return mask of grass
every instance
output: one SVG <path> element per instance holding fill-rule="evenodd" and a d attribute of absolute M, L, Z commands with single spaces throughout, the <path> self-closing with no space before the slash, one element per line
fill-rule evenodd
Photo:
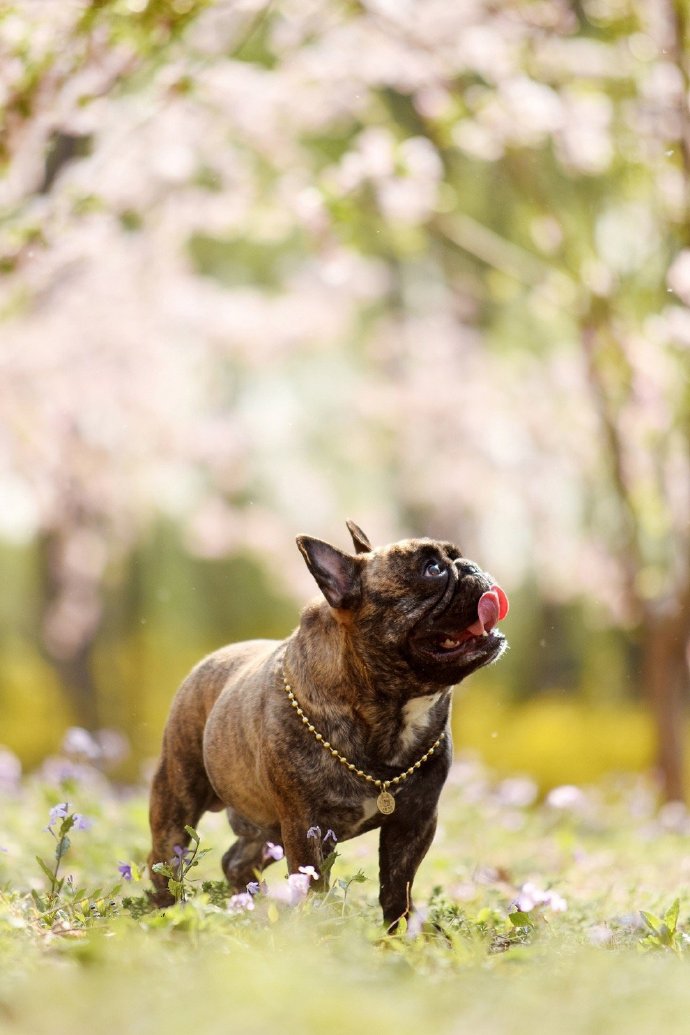
<path fill-rule="evenodd" d="M 217 870 L 228 839 L 223 816 L 209 815 L 200 824 L 201 848 L 211 849 L 187 875 L 196 880 L 188 900 L 162 913 L 149 911 L 144 894 L 147 879 L 122 881 L 117 864 L 131 863 L 135 879 L 147 851 L 145 791 L 121 791 L 84 764 L 62 784 L 31 777 L 3 792 L 0 865 L 0 1031 L 24 1035 L 63 1032 L 86 1035 L 99 1026 L 122 1033 L 296 1033 L 409 1032 L 523 1033 L 530 1028 L 561 1033 L 648 1032 L 653 1027 L 684 1031 L 690 1011 L 688 972 L 690 920 L 688 814 L 676 806 L 658 810 L 651 789 L 641 778 L 613 779 L 582 791 L 564 791 L 549 803 L 531 804 L 534 789 L 529 781 L 494 781 L 477 763 L 460 761 L 444 793 L 439 832 L 414 888 L 426 922 L 384 938 L 377 904 L 376 837 L 371 834 L 338 847 L 331 894 L 292 907 L 271 896 L 285 886 L 284 863 L 276 863 L 266 875 L 271 893 L 256 896 L 252 911 L 231 912 Z M 71 842 L 60 859 L 57 878 L 50 879 L 65 817 L 56 816 L 48 832 L 49 808 L 67 800 L 70 810 L 90 818 L 91 828 L 64 831 Z"/>

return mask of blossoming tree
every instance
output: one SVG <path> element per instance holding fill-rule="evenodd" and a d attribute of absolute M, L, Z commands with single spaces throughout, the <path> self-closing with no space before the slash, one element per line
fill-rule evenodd
<path fill-rule="evenodd" d="M 594 600 L 600 620 L 622 624 L 641 640 L 645 687 L 654 706 L 666 795 L 682 798 L 681 715 L 690 633 L 690 477 L 686 364 L 690 333 L 690 244 L 687 31 L 684 4 L 670 0 L 530 0 L 449 4 L 443 0 L 245 0 L 113 0 L 57 5 L 48 1 L 10 7 L 0 26 L 10 59 L 3 68 L 5 181 L 0 185 L 3 337 L 0 450 L 5 534 L 34 535 L 41 545 L 43 644 L 86 711 L 93 694 L 90 652 L 99 627 L 103 582 L 158 515 L 167 514 L 184 527 L 190 547 L 209 556 L 261 542 L 263 551 L 306 516 L 323 528 L 348 504 L 383 535 L 396 525 L 457 536 L 457 527 L 509 581 L 534 573 L 546 598 Z"/>

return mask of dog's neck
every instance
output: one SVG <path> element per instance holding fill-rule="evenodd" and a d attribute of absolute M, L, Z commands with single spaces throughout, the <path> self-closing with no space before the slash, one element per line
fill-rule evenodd
<path fill-rule="evenodd" d="M 356 632 L 348 621 L 320 601 L 307 606 L 302 615 L 300 625 L 287 642 L 284 665 L 302 706 L 315 720 L 352 724 L 388 762 L 398 762 L 436 736 L 447 722 L 450 703 L 450 688 L 417 680 L 403 660 L 381 655 L 379 665 L 372 665 L 369 656 L 365 664 L 357 647 Z M 310 654 L 314 640 L 319 643 L 318 680 L 314 677 Z"/>
<path fill-rule="evenodd" d="M 423 680 L 413 673 L 405 660 L 386 650 L 372 651 L 370 645 L 363 649 L 356 626 L 349 619 L 349 612 L 341 612 L 330 607 L 322 601 L 315 601 L 306 607 L 302 613 L 300 624 L 288 641 L 289 660 L 294 674 L 304 691 L 317 705 L 339 700 L 351 706 L 361 703 L 381 703 L 387 699 L 399 709 L 412 697 L 425 697 L 449 689 L 431 681 Z M 312 641 L 318 643 L 318 659 L 319 677 L 318 684 L 312 677 L 310 659 Z"/>

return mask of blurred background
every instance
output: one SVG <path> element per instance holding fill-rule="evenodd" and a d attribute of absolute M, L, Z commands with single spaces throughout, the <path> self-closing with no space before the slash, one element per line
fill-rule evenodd
<path fill-rule="evenodd" d="M 510 595 L 509 655 L 457 692 L 454 717 L 457 750 L 475 751 L 501 773 L 529 772 L 543 789 L 623 770 L 654 770 L 666 798 L 683 798 L 690 617 L 690 153 L 687 4 L 681 0 L 87 0 L 21 0 L 0 11 L 0 741 L 30 769 L 45 764 L 71 726 L 93 731 L 129 780 L 156 754 L 171 694 L 201 654 L 235 638 L 287 635 L 314 588 L 293 541 L 303 531 L 346 547 L 345 518 L 353 518 L 378 545 L 412 533 L 448 537 L 493 574 Z"/>

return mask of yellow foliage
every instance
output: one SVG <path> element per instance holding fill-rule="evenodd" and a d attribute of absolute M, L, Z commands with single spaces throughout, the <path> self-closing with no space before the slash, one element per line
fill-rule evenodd
<path fill-rule="evenodd" d="M 475 750 L 489 766 L 500 774 L 530 773 L 543 789 L 566 783 L 589 783 L 609 772 L 648 770 L 654 762 L 654 735 L 650 717 L 642 705 L 629 702 L 595 705 L 581 698 L 554 693 L 520 703 L 504 702 L 494 696 L 470 692 L 457 698 L 453 716 L 455 750 Z"/>
<path fill-rule="evenodd" d="M 58 679 L 52 668 L 35 653 L 19 652 L 7 652 L 3 659 L 2 672 L 2 689 L 0 693 L 0 707 L 2 714 L 2 728 L 0 734 L 0 744 L 5 745 L 16 753 L 28 769 L 37 765 L 49 754 L 55 752 L 59 747 L 65 728 L 73 721 Z"/>

